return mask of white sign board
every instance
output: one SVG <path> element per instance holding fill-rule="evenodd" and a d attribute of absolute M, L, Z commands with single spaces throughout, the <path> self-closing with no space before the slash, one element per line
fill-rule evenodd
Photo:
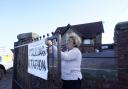
<path fill-rule="evenodd" d="M 29 44 L 28 47 L 28 73 L 33 74 L 31 75 L 37 76 L 46 80 L 47 80 L 48 72 L 47 57 L 47 51 L 45 43 L 45 40 L 44 39 L 36 42 L 34 42 Z"/>

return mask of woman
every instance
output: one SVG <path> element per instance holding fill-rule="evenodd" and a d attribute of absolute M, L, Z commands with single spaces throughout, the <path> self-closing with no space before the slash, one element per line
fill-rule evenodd
<path fill-rule="evenodd" d="M 63 52 L 61 52 L 61 59 L 62 59 L 61 63 L 62 61 L 61 66 L 61 72 L 62 76 L 61 76 L 63 83 L 62 89 L 81 89 L 81 81 L 82 77 L 81 70 L 81 65 L 82 55 L 78 47 L 80 46 L 81 42 L 81 40 L 78 35 L 74 34 L 75 35 L 70 35 L 67 42 L 66 47 L 67 47 L 67 51 Z M 53 46 L 54 52 L 53 52 L 56 57 L 57 50 L 57 47 Z M 52 45 L 52 43 L 50 42 L 47 44 Z"/>

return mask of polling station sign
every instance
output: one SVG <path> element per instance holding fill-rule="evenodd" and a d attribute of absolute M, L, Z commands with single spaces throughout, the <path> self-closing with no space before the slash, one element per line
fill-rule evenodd
<path fill-rule="evenodd" d="M 29 44 L 28 47 L 28 73 L 32 74 L 33 75 L 44 79 L 47 80 L 48 72 L 47 57 L 47 51 L 45 43 L 45 40 L 44 39 L 36 42 L 34 42 Z"/>

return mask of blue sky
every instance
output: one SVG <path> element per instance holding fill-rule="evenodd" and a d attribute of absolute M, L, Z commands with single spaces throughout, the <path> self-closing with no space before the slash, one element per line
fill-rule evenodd
<path fill-rule="evenodd" d="M 81 24 L 99 21 L 103 21 L 104 28 L 105 32 L 103 34 L 102 43 L 111 43 L 113 42 L 114 30 L 115 25 L 119 22 L 126 21 L 128 21 L 128 0 L 46 0 L 0 0 L 0 46 L 6 46 L 10 48 L 13 48 L 14 42 L 18 41 L 17 40 L 17 35 L 21 33 L 31 32 L 35 32 L 41 36 L 56 30 L 57 26 L 58 27 L 64 26 L 68 24 L 74 25 L 77 24 Z"/>

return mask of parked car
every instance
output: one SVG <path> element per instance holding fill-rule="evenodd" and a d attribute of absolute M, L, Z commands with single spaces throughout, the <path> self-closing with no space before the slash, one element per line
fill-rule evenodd
<path fill-rule="evenodd" d="M 6 73 L 7 70 L 13 67 L 13 52 L 9 49 L 5 47 L 0 47 L 0 80 L 3 78 Z"/>

